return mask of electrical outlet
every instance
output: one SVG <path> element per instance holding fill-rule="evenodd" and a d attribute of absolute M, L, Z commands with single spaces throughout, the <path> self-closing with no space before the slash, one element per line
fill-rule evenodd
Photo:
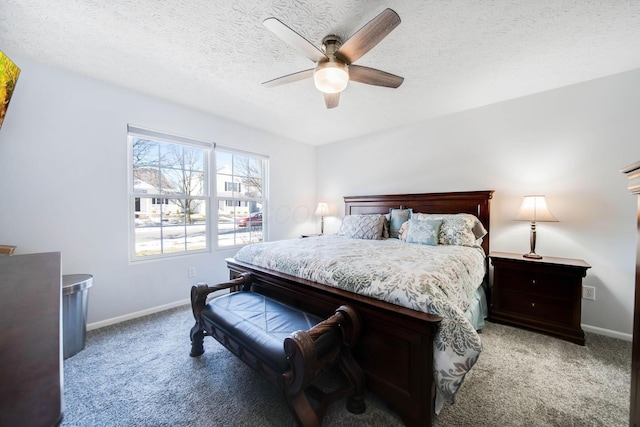
<path fill-rule="evenodd" d="M 188 277 L 191 278 L 195 277 L 196 275 L 196 268 L 194 267 L 189 267 L 188 270 Z"/>
<path fill-rule="evenodd" d="M 582 295 L 583 299 L 594 300 L 595 300 L 595 287 L 589 286 L 583 286 L 582 289 Z"/>

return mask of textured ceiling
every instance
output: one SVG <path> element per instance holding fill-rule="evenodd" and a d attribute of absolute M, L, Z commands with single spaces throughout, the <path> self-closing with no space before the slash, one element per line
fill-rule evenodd
<path fill-rule="evenodd" d="M 0 50 L 66 69 L 251 125 L 301 142 L 323 144 L 634 69 L 640 68 L 640 0 L 467 0 L 413 1 L 331 0 L 326 1 L 274 0 L 171 0 L 0 0 Z M 403 85 L 396 90 L 352 82 L 342 94 L 339 108 L 327 110 L 311 79 L 269 89 L 260 84 L 279 76 L 314 67 L 307 57 L 285 44 L 262 25 L 264 18 L 275 16 L 319 47 L 324 36 L 332 33 L 347 38 L 388 6 L 400 15 L 402 24 L 356 63 L 405 77 Z"/>

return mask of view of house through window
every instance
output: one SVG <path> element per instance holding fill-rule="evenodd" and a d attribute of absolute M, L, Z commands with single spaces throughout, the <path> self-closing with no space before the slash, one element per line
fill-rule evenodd
<path fill-rule="evenodd" d="M 161 136 L 151 134 L 152 138 L 145 135 L 138 136 L 129 132 L 132 155 L 132 186 L 131 193 L 133 208 L 133 242 L 135 258 L 206 250 L 208 246 L 207 241 L 208 171 L 207 163 L 210 149 L 205 147 L 170 141 L 163 141 Z"/>
<path fill-rule="evenodd" d="M 216 198 L 218 211 L 217 232 L 217 247 L 228 247 L 263 241 L 264 237 L 263 216 L 265 211 L 266 197 L 266 188 L 267 158 L 248 153 L 216 148 L 215 152 L 216 166 Z"/>
<path fill-rule="evenodd" d="M 268 159 L 260 155 L 216 146 L 212 143 L 202 142 L 129 126 L 130 162 L 131 185 L 130 198 L 132 229 L 132 256 L 134 260 L 176 255 L 211 249 L 210 234 L 218 249 L 264 241 L 266 229 L 266 191 Z M 210 161 L 214 161 L 216 173 L 210 174 Z M 216 188 L 213 200 L 209 188 Z"/>

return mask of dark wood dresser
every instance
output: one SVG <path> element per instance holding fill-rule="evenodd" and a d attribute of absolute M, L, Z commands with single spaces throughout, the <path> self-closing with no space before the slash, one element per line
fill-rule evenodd
<path fill-rule="evenodd" d="M 60 252 L 10 256 L 0 256 L 0 426 L 47 427 L 59 425 L 62 413 L 62 354 L 60 344 L 61 283 Z"/>
<path fill-rule="evenodd" d="M 620 171 L 629 177 L 628 188 L 631 193 L 638 196 L 637 221 L 637 238 L 636 261 L 635 288 L 635 295 L 633 327 L 632 361 L 631 370 L 630 419 L 630 426 L 640 426 L 640 161 Z"/>
<path fill-rule="evenodd" d="M 489 317 L 491 321 L 524 327 L 538 331 L 544 332 L 581 345 L 585 344 L 584 332 L 581 327 L 581 309 L 582 279 L 590 265 L 581 260 L 550 257 L 539 259 L 530 259 L 514 253 L 494 252 L 489 254 L 494 270 L 491 305 Z"/>

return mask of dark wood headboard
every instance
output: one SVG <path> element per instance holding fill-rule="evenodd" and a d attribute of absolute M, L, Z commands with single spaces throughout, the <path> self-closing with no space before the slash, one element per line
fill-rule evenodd
<path fill-rule="evenodd" d="M 345 196 L 345 215 L 362 214 L 383 214 L 388 213 L 390 208 L 410 208 L 417 213 L 441 213 L 445 214 L 458 213 L 467 213 L 475 215 L 482 223 L 488 232 L 490 231 L 490 203 L 494 190 L 486 191 L 456 192 L 413 194 L 367 196 Z M 482 246 L 487 255 L 489 252 L 489 234 L 483 238 Z"/>

